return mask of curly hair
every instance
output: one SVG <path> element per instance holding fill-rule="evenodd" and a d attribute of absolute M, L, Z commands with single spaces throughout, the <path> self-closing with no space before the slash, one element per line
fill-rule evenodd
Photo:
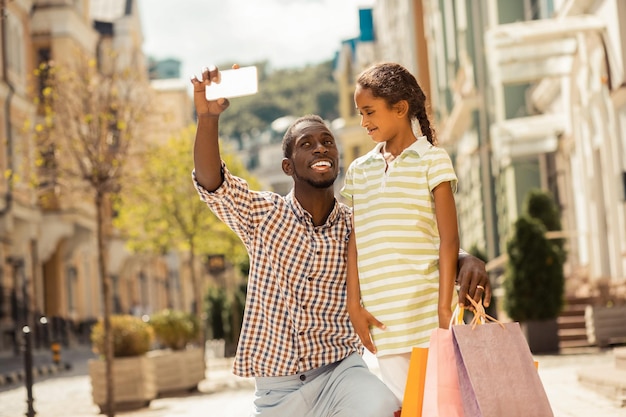
<path fill-rule="evenodd" d="M 426 96 L 416 79 L 406 68 L 399 64 L 388 62 L 382 62 L 374 65 L 364 70 L 358 77 L 356 83 L 362 88 L 369 89 L 374 97 L 380 98 L 384 99 L 389 107 L 390 107 L 402 100 L 406 100 L 409 106 L 409 118 L 418 122 L 422 133 L 432 145 L 436 145 L 437 141 L 429 119 L 427 114 L 426 105 Z"/>

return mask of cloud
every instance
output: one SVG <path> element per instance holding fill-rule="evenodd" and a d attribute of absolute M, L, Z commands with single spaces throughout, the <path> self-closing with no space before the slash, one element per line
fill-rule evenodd
<path fill-rule="evenodd" d="M 298 67 L 332 58 L 343 40 L 358 36 L 358 8 L 370 6 L 374 1 L 360 0 L 230 0 L 226 1 L 206 0 L 138 0 L 144 35 L 144 52 L 158 59 L 175 58 L 183 61 L 181 77 L 186 78 L 199 72 L 203 66 L 228 62 L 248 63 L 267 59 L 275 68 Z"/>

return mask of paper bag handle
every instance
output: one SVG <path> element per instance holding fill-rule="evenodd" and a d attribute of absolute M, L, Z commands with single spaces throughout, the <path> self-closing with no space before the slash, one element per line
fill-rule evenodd
<path fill-rule="evenodd" d="M 466 297 L 470 302 L 474 308 L 474 316 L 470 324 L 474 328 L 478 324 L 484 324 L 487 320 L 499 324 L 504 329 L 504 325 L 499 321 L 486 313 L 481 299 L 479 302 L 474 301 L 470 296 L 466 294 Z"/>

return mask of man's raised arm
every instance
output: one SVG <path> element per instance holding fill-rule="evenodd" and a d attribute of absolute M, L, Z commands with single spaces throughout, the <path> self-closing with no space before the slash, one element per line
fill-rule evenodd
<path fill-rule="evenodd" d="M 194 103 L 198 120 L 194 148 L 194 168 L 197 181 L 208 191 L 214 191 L 221 185 L 223 180 L 221 166 L 221 158 L 219 148 L 219 116 L 229 105 L 229 101 L 223 98 L 213 101 L 206 100 L 205 90 L 206 86 L 214 82 L 219 82 L 220 78 L 219 70 L 215 66 L 203 69 L 201 79 L 195 76 L 191 78 L 194 90 Z"/>

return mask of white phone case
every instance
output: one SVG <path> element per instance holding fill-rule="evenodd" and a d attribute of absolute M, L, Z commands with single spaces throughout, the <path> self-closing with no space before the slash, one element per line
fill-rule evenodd
<path fill-rule="evenodd" d="M 206 87 L 205 91 L 207 100 L 215 100 L 221 98 L 230 98 L 255 94 L 258 90 L 257 68 L 254 66 L 249 66 L 236 69 L 220 70 L 221 78 L 220 83 L 213 83 Z"/>

